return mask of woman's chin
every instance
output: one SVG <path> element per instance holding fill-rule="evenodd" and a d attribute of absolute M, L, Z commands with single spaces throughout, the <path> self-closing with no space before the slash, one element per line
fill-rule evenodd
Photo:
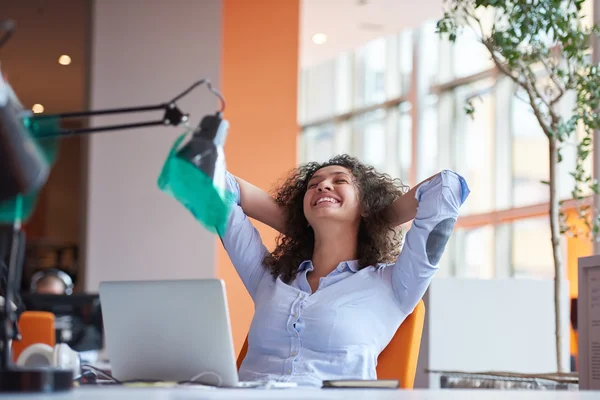
<path fill-rule="evenodd" d="M 325 220 L 329 221 L 336 220 L 344 220 L 348 219 L 344 215 L 344 213 L 338 208 L 327 207 L 329 208 L 321 208 L 313 211 L 313 219 L 320 220 Z"/>

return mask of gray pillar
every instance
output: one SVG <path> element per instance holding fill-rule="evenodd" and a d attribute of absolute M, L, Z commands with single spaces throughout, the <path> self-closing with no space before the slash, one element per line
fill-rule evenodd
<path fill-rule="evenodd" d="M 172 144 L 184 127 L 154 127 L 146 129 L 97 134 L 90 137 L 88 150 L 86 256 L 86 290 L 96 292 L 99 282 L 106 280 L 174 279 L 211 278 L 216 274 L 216 240 L 175 200 L 159 190 L 156 181 Z M 90 94 L 90 108 L 97 109 L 158 104 L 169 100 L 197 80 L 205 77 L 220 87 L 221 31 L 221 1 L 155 0 L 95 0 L 92 12 L 92 27 Z M 204 114 L 216 112 L 217 102 L 205 87 L 201 87 L 177 103 L 182 111 L 191 113 L 191 125 L 197 124 Z M 93 118 L 91 122 L 94 126 L 160 119 L 163 112 L 153 112 L 134 115 Z"/>

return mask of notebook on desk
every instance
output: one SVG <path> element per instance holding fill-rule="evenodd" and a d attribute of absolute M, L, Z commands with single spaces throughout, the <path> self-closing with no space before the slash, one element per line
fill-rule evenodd
<path fill-rule="evenodd" d="M 327 380 L 323 382 L 323 388 L 356 389 L 398 389 L 400 384 L 398 380 Z"/>
<path fill-rule="evenodd" d="M 224 282 L 217 279 L 146 281 L 124 281 L 102 282 L 99 291 L 103 312 L 106 344 L 112 375 L 120 381 L 148 381 L 193 382 L 221 387 L 255 387 L 267 384 L 263 382 L 240 382 L 238 376 Z M 278 384 L 267 383 L 272 388 Z"/>

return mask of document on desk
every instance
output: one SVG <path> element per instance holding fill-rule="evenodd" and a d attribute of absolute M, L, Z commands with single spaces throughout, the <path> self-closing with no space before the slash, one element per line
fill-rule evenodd
<path fill-rule="evenodd" d="M 589 388 L 596 390 L 600 389 L 600 267 L 588 269 L 587 299 L 589 312 L 588 316 L 589 320 L 588 325 L 589 328 L 588 333 L 589 353 L 587 369 L 588 375 Z"/>

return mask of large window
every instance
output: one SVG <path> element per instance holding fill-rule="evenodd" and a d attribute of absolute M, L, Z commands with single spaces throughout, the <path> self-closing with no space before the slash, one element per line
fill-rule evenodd
<path fill-rule="evenodd" d="M 469 35 L 462 36 L 453 47 L 436 36 L 434 23 L 428 23 L 418 29 L 378 39 L 322 65 L 309 68 L 302 73 L 299 120 L 303 128 L 300 138 L 300 161 L 322 160 L 340 153 L 349 153 L 412 186 L 443 168 L 452 168 L 466 177 L 472 190 L 441 263 L 440 276 L 455 276 L 484 279 L 513 277 L 548 278 L 554 275 L 547 214 L 548 188 L 542 182 L 548 175 L 548 143 L 529 107 L 511 80 L 503 77 L 494 67 L 482 45 Z M 562 198 L 569 198 L 573 180 L 569 175 L 575 164 L 575 148 L 567 144 L 561 153 L 564 160 L 559 169 L 562 180 L 559 193 Z M 564 96 L 564 112 L 569 111 L 574 99 Z M 464 113 L 467 101 L 476 109 L 472 116 Z"/>
<path fill-rule="evenodd" d="M 494 181 L 495 119 L 495 105 L 494 80 L 487 79 L 459 87 L 454 92 L 454 100 L 452 104 L 454 111 L 452 129 L 448 150 L 454 153 L 454 168 L 462 174 L 472 187 L 476 188 L 465 205 L 465 212 L 472 214 L 492 211 L 494 207 Z M 475 113 L 471 115 L 464 113 L 464 105 L 470 100 L 475 108 Z"/>

